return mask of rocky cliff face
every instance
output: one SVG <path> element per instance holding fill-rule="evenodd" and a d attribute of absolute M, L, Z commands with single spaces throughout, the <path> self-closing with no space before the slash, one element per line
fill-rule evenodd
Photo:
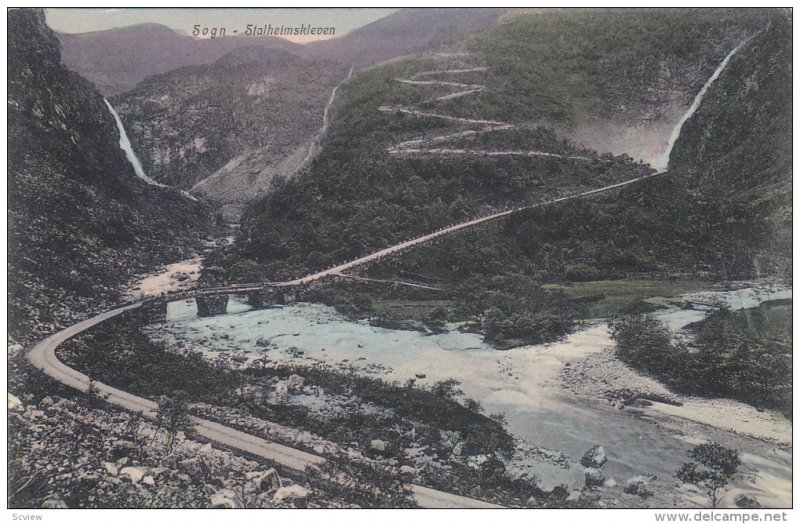
<path fill-rule="evenodd" d="M 792 87 L 791 13 L 778 11 L 764 26 L 732 59 L 708 92 L 697 112 L 684 125 L 670 157 L 669 171 L 674 171 L 685 190 L 697 197 L 697 204 L 707 210 L 698 216 L 718 221 L 717 232 L 723 232 L 728 248 L 721 252 L 720 266 L 729 268 L 752 263 L 752 274 L 771 274 L 791 267 L 792 197 Z"/>
<path fill-rule="evenodd" d="M 42 10 L 21 9 L 8 12 L 9 44 L 8 90 L 9 154 L 8 188 L 9 250 L 9 287 L 10 333 L 15 337 L 34 336 L 71 310 L 82 310 L 104 299 L 115 299 L 115 287 L 133 272 L 181 255 L 191 233 L 207 225 L 207 211 L 170 189 L 151 186 L 138 179 L 118 144 L 119 136 L 113 119 L 99 94 L 89 82 L 62 67 L 58 40 L 47 26 Z"/>
<path fill-rule="evenodd" d="M 181 187 L 222 203 L 244 203 L 269 189 L 275 176 L 292 174 L 306 155 L 310 142 L 322 126 L 324 109 L 333 89 L 348 74 L 345 66 L 330 62 L 306 60 L 284 51 L 248 47 L 235 50 L 211 65 L 184 68 L 149 78 L 132 91 L 114 98 L 114 103 L 126 125 L 131 140 L 149 175 L 161 182 Z"/>

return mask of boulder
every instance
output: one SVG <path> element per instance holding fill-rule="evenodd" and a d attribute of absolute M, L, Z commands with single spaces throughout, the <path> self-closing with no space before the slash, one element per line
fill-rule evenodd
<path fill-rule="evenodd" d="M 294 390 L 301 389 L 304 384 L 304 377 L 294 374 L 289 376 L 286 382 L 289 389 Z"/>
<path fill-rule="evenodd" d="M 281 396 L 286 396 L 288 393 L 288 386 L 286 382 L 279 382 L 275 385 L 274 390 L 276 395 Z"/>
<path fill-rule="evenodd" d="M 212 509 L 232 509 L 237 507 L 235 492 L 229 489 L 222 489 L 211 496 L 210 503 Z"/>
<path fill-rule="evenodd" d="M 39 405 L 45 407 L 53 405 L 54 401 L 51 396 L 46 396 L 40 401 Z"/>
<path fill-rule="evenodd" d="M 64 500 L 58 497 L 49 498 L 42 503 L 41 508 L 44 509 L 68 509 L 68 506 Z"/>
<path fill-rule="evenodd" d="M 585 483 L 586 487 L 603 487 L 606 480 L 605 477 L 599 469 L 593 468 L 587 468 L 585 471 Z"/>
<path fill-rule="evenodd" d="M 488 456 L 484 454 L 478 454 L 480 455 L 475 455 L 468 457 L 468 466 L 474 469 L 478 469 L 485 463 L 489 460 Z"/>
<path fill-rule="evenodd" d="M 22 403 L 19 398 L 12 394 L 8 392 L 8 403 L 7 407 L 9 411 L 24 411 L 24 407 Z"/>
<path fill-rule="evenodd" d="M 602 445 L 596 445 L 586 452 L 581 459 L 581 465 L 588 468 L 601 468 L 607 461 L 606 453 Z"/>
<path fill-rule="evenodd" d="M 374 451 L 385 452 L 388 444 L 386 441 L 379 439 L 373 439 L 370 443 L 370 449 Z"/>
<path fill-rule="evenodd" d="M 108 474 L 112 476 L 117 476 L 119 472 L 119 468 L 114 464 L 109 462 L 104 462 L 103 464 Z"/>
<path fill-rule="evenodd" d="M 404 465 L 400 467 L 400 474 L 406 476 L 415 476 L 417 472 L 415 468 L 411 466 L 405 465 Z"/>
<path fill-rule="evenodd" d="M 653 494 L 650 489 L 649 482 L 652 477 L 642 476 L 638 476 L 627 479 L 623 491 L 628 494 L 636 495 L 642 498 L 647 498 Z"/>
<path fill-rule="evenodd" d="M 151 475 L 147 475 L 143 477 L 142 482 L 144 484 L 150 486 L 154 486 L 155 484 L 155 480 L 153 476 Z"/>
<path fill-rule="evenodd" d="M 740 495 L 735 498 L 735 503 L 738 508 L 749 509 L 758 509 L 762 507 L 760 503 L 753 497 L 745 495 Z"/>
<path fill-rule="evenodd" d="M 246 474 L 246 478 L 252 482 L 255 488 L 256 493 L 268 492 L 279 489 L 282 485 L 281 479 L 275 469 L 271 468 L 271 469 L 259 472 L 251 472 Z"/>
<path fill-rule="evenodd" d="M 129 466 L 121 469 L 120 471 L 120 475 L 129 477 L 134 484 L 135 484 L 142 480 L 142 479 L 148 471 L 147 468 L 134 466 Z"/>
<path fill-rule="evenodd" d="M 278 489 L 273 497 L 273 502 L 277 503 L 289 500 L 305 499 L 310 494 L 309 490 L 299 485 L 290 485 L 292 486 L 282 487 Z"/>

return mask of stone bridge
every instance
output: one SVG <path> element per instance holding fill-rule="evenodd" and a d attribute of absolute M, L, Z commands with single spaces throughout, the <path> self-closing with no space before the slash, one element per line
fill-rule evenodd
<path fill-rule="evenodd" d="M 228 302 L 231 295 L 246 296 L 249 304 L 256 308 L 261 308 L 276 304 L 285 304 L 301 300 L 304 293 L 311 287 L 327 279 L 338 279 L 363 272 L 372 265 L 403 254 L 407 251 L 418 246 L 437 242 L 446 235 L 502 218 L 521 211 L 548 206 L 617 189 L 667 174 L 665 170 L 650 173 L 642 176 L 594 189 L 491 213 L 463 222 L 449 225 L 429 234 L 407 240 L 369 254 L 290 281 L 232 285 L 217 287 L 201 287 L 187 291 L 164 295 L 144 301 L 143 310 L 148 318 L 153 321 L 164 321 L 166 317 L 168 303 L 192 298 L 196 299 L 198 316 L 226 315 Z"/>
<path fill-rule="evenodd" d="M 299 286 L 267 285 L 236 285 L 221 287 L 196 288 L 189 291 L 166 294 L 148 299 L 144 302 L 141 310 L 146 317 L 148 322 L 162 322 L 166 320 L 168 303 L 192 299 L 196 301 L 198 317 L 206 317 L 226 314 L 229 300 L 231 296 L 246 296 L 248 304 L 255 309 L 261 309 L 278 304 L 288 304 L 301 300 L 304 292 L 308 290 L 308 285 Z"/>

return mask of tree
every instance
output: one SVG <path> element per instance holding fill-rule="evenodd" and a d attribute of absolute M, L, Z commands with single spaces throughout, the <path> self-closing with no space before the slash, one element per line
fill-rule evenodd
<path fill-rule="evenodd" d="M 105 401 L 109 398 L 109 394 L 103 394 L 97 385 L 96 381 L 90 378 L 88 387 L 86 391 L 86 401 L 89 407 L 94 408 L 99 408 L 104 405 Z"/>
<path fill-rule="evenodd" d="M 445 379 L 447 380 L 436 382 L 432 388 L 432 392 L 437 396 L 448 399 L 452 399 L 463 394 L 463 391 L 457 386 L 461 383 L 455 379 Z"/>
<path fill-rule="evenodd" d="M 162 427 L 166 430 L 167 434 L 166 452 L 170 453 L 173 447 L 176 434 L 180 431 L 189 432 L 193 429 L 194 425 L 190 415 L 187 402 L 182 398 L 170 398 L 162 397 L 158 404 L 157 416 L 156 418 L 158 425 Z"/>
<path fill-rule="evenodd" d="M 687 451 L 687 455 L 693 460 L 684 464 L 676 474 L 676 477 L 684 483 L 695 484 L 706 492 L 712 508 L 716 508 L 723 497 L 721 491 L 728 483 L 735 474 L 741 463 L 738 451 L 724 447 L 714 442 L 699 445 Z"/>

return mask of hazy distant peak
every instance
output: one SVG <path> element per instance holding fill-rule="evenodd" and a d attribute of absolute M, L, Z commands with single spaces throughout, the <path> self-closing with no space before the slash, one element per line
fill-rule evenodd
<path fill-rule="evenodd" d="M 55 32 L 60 37 L 65 36 L 78 38 L 85 37 L 96 37 L 105 35 L 112 36 L 144 35 L 146 34 L 153 35 L 160 34 L 158 35 L 182 36 L 179 32 L 165 25 L 156 23 L 144 23 L 96 31 L 77 33 L 71 33 Z"/>
<path fill-rule="evenodd" d="M 236 48 L 216 61 L 215 64 L 234 65 L 239 65 L 251 63 L 258 63 L 274 65 L 283 65 L 304 60 L 299 56 L 283 49 L 269 48 L 263 46 L 253 45 Z"/>

